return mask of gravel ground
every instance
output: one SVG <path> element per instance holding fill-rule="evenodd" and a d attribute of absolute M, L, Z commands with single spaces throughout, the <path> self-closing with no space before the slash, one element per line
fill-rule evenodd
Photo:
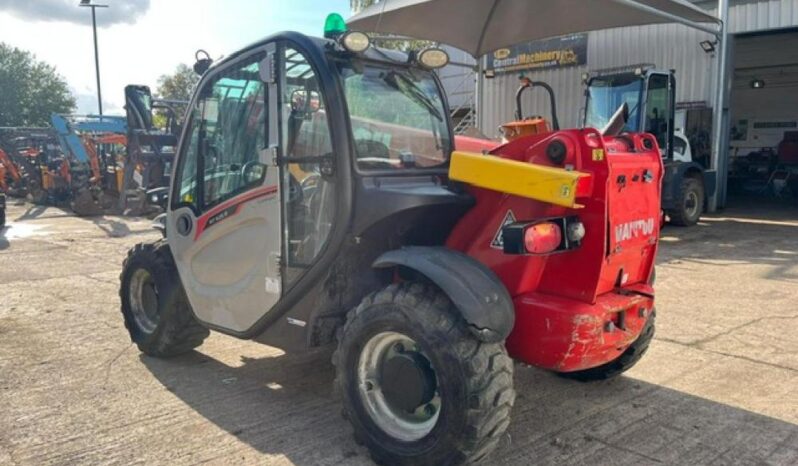
<path fill-rule="evenodd" d="M 158 237 L 147 220 L 112 217 L 81 219 L 59 209 L 10 202 L 9 225 L 0 235 L 0 464 L 69 464 L 194 463 L 302 465 L 370 464 L 367 452 L 355 444 L 331 391 L 333 374 L 327 354 L 287 355 L 276 349 L 214 333 L 197 351 L 168 361 L 143 357 L 130 343 L 119 312 L 118 275 L 128 247 Z M 748 206 L 728 209 L 690 229 L 665 228 L 658 268 L 658 333 L 646 358 L 626 375 L 610 382 L 587 384 L 562 380 L 541 370 L 517 366 L 515 382 L 519 394 L 508 436 L 488 464 L 798 464 L 798 209 Z"/>

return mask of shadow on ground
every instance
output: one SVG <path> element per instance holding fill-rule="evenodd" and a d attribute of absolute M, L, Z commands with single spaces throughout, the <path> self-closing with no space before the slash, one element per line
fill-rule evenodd
<path fill-rule="evenodd" d="M 798 464 L 798 426 L 754 413 L 627 377 L 621 377 L 611 381 L 589 384 L 564 380 L 542 370 L 516 367 L 515 383 L 518 395 L 508 436 L 491 458 L 491 464 L 738 464 Z M 243 360 L 241 366 L 231 367 L 198 351 L 170 360 L 157 360 L 142 355 L 142 361 L 167 389 L 201 415 L 262 453 L 283 455 L 296 464 L 341 463 L 364 463 L 369 455 L 349 437 L 337 452 L 319 452 L 318 462 L 308 450 L 319 439 L 333 437 L 351 428 L 340 416 L 340 405 L 332 395 L 333 370 L 326 355 L 316 354 L 297 356 L 291 355 Z"/>
<path fill-rule="evenodd" d="M 103 216 L 99 216 L 95 217 L 86 217 L 109 237 L 114 238 L 119 238 L 127 236 L 131 234 L 131 231 L 128 225 L 124 222 Z"/>
<path fill-rule="evenodd" d="M 35 204 L 31 204 L 24 213 L 15 219 L 15 221 L 36 220 L 36 219 L 45 218 L 49 219 L 56 218 L 71 217 L 74 215 L 70 212 L 59 207 Z"/>

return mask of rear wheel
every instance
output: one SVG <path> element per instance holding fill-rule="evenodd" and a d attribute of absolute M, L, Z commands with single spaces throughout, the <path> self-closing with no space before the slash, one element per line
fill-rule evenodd
<path fill-rule="evenodd" d="M 208 329 L 204 327 L 195 319 L 182 286 L 167 243 L 162 240 L 152 244 L 139 244 L 129 251 L 128 256 L 124 262 L 121 277 L 120 295 L 124 320 L 132 340 L 142 352 L 151 356 L 160 357 L 172 356 L 187 352 L 200 345 L 209 334 Z"/>
<path fill-rule="evenodd" d="M 445 465 L 476 461 L 486 456 L 495 448 L 510 422 L 510 412 L 516 396 L 512 386 L 513 365 L 502 343 L 483 343 L 474 338 L 448 297 L 435 287 L 417 283 L 390 286 L 365 298 L 361 304 L 349 314 L 333 358 L 336 369 L 336 388 L 342 398 L 344 414 L 353 425 L 356 441 L 366 445 L 377 463 L 409 465 Z"/>
<path fill-rule="evenodd" d="M 704 199 L 704 191 L 702 183 L 697 178 L 684 178 L 682 181 L 676 201 L 675 200 L 676 207 L 668 212 L 672 224 L 683 226 L 691 226 L 697 224 L 703 211 Z"/>
<path fill-rule="evenodd" d="M 620 357 L 608 363 L 594 368 L 579 371 L 564 373 L 557 373 L 562 377 L 586 382 L 610 379 L 623 373 L 633 367 L 643 356 L 648 349 L 655 333 L 655 324 L 656 310 L 650 316 L 637 340 L 625 350 Z"/>

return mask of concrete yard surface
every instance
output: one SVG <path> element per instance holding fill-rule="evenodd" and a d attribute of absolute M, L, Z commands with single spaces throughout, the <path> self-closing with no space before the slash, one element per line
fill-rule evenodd
<path fill-rule="evenodd" d="M 117 217 L 79 218 L 57 208 L 44 208 L 9 200 L 9 225 L 0 235 L 0 464 L 256 464 L 295 465 L 371 464 L 366 450 L 355 443 L 332 390 L 333 371 L 327 353 L 288 355 L 277 349 L 213 333 L 196 352 L 163 361 L 143 356 L 130 341 L 119 312 L 118 279 L 125 252 L 136 243 L 158 238 L 148 220 Z M 515 383 L 518 394 L 508 435 L 486 464 L 574 464 L 619 465 L 676 464 L 704 465 L 749 464 L 798 465 L 798 208 L 748 205 L 709 215 L 696 228 L 664 228 L 657 274 L 657 334 L 648 353 L 635 368 L 615 380 L 590 384 L 564 380 L 542 370 L 516 365 Z"/>

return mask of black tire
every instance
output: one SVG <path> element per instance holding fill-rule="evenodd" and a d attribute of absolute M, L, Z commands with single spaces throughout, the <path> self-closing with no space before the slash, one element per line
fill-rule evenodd
<path fill-rule="evenodd" d="M 0 208 L 0 229 L 4 228 L 6 224 L 6 212 L 4 208 Z"/>
<path fill-rule="evenodd" d="M 606 364 L 593 368 L 579 371 L 564 373 L 558 373 L 561 377 L 586 382 L 604 380 L 613 378 L 623 373 L 631 368 L 641 359 L 648 349 L 655 333 L 655 323 L 656 311 L 653 311 L 637 340 L 625 350 L 620 357 Z"/>
<path fill-rule="evenodd" d="M 494 450 L 510 422 L 510 414 L 515 398 L 513 386 L 513 365 L 502 343 L 483 343 L 473 336 L 447 296 L 434 286 L 418 283 L 393 284 L 365 298 L 357 308 L 349 312 L 345 325 L 339 332 L 338 347 L 332 358 L 336 369 L 335 388 L 343 403 L 343 414 L 352 424 L 356 441 L 367 446 L 375 462 L 394 465 L 447 465 L 478 461 Z M 411 441 L 401 440 L 382 429 L 371 416 L 364 400 L 366 389 L 359 389 L 358 370 L 362 352 L 369 342 L 387 332 L 398 332 L 413 339 L 432 369 L 437 382 L 436 391 L 441 402 L 432 428 L 421 437 Z"/>
<path fill-rule="evenodd" d="M 133 247 L 124 261 L 120 288 L 121 308 L 125 324 L 132 340 L 144 354 L 156 357 L 169 357 L 187 352 L 200 345 L 209 334 L 209 330 L 201 325 L 195 318 L 180 281 L 169 247 L 165 240 L 160 240 L 154 243 L 142 243 Z M 134 278 L 137 274 L 148 274 L 150 281 Z M 137 292 L 138 282 L 148 282 L 141 286 L 142 290 Z M 135 303 L 137 299 L 134 294 L 138 295 L 139 306 Z M 145 316 L 144 307 L 150 312 Z"/>
<path fill-rule="evenodd" d="M 705 196 L 703 185 L 699 179 L 692 177 L 687 177 L 682 180 L 678 194 L 675 203 L 677 207 L 667 212 L 670 218 L 670 223 L 679 226 L 693 226 L 699 222 L 703 209 Z"/>

